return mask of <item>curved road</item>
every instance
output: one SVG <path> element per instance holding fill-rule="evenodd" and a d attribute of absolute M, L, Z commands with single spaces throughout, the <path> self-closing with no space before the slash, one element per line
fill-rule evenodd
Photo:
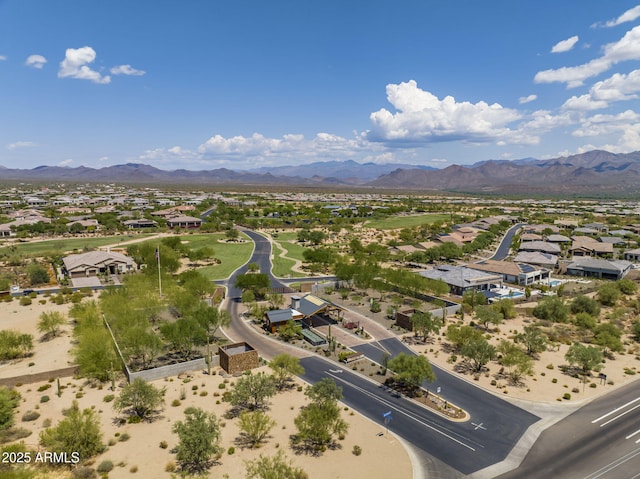
<path fill-rule="evenodd" d="M 233 318 L 231 325 L 225 330 L 232 340 L 248 340 L 267 359 L 283 351 L 300 357 L 306 372 L 303 378 L 312 384 L 325 377 L 331 377 L 343 387 L 344 402 L 385 428 L 383 414 L 391 411 L 392 420 L 388 426 L 389 430 L 401 437 L 421 451 L 419 455 L 423 472 L 430 472 L 430 477 L 459 478 L 463 474 L 471 474 L 505 459 L 511 450 L 530 425 L 541 419 L 442 370 L 436 368 L 437 382 L 426 386 L 432 389 L 440 387 L 444 398 L 467 410 L 471 415 L 471 420 L 464 422 L 452 422 L 396 394 L 375 382 L 345 369 L 336 364 L 263 335 L 256 331 L 236 313 L 241 292 L 233 286 L 236 276 L 247 271 L 246 264 L 229 277 L 227 307 Z M 271 273 L 271 244 L 266 238 L 250 230 L 242 230 L 256 243 L 250 262 L 258 263 L 261 271 L 270 276 L 272 287 L 282 287 L 281 283 Z M 401 352 L 415 354 L 396 338 L 387 337 L 374 343 L 363 344 L 353 348 L 363 352 L 372 360 L 379 362 L 384 351 L 394 356 Z"/>

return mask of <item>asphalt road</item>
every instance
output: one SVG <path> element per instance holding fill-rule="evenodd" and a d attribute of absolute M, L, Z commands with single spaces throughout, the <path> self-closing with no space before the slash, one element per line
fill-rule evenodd
<path fill-rule="evenodd" d="M 242 293 L 233 286 L 236 276 L 247 271 L 246 265 L 237 270 L 228 280 L 228 308 L 233 318 L 231 326 L 227 330 L 232 339 L 246 339 L 259 350 L 262 356 L 269 358 L 281 352 L 293 353 L 300 358 L 306 372 L 303 379 L 313 384 L 324 377 L 331 377 L 343 387 L 344 403 L 386 428 L 383 413 L 391 411 L 392 421 L 387 425 L 390 430 L 417 448 L 422 471 L 429 473 L 427 477 L 457 478 L 480 470 L 504 459 L 527 428 L 539 418 L 477 388 L 436 367 L 437 381 L 427 386 L 434 390 L 440 386 L 442 396 L 471 413 L 471 420 L 463 422 L 453 422 L 361 376 L 339 367 L 334 363 L 316 357 L 259 334 L 243 321 L 237 314 L 238 300 Z M 258 264 L 261 271 L 269 276 L 273 287 L 283 286 L 277 279 L 271 275 L 271 245 L 266 238 L 250 230 L 243 230 L 256 244 L 250 261 Z M 401 352 L 414 353 L 394 337 L 358 347 L 371 359 L 379 362 L 384 351 L 388 351 L 392 356 Z"/>
<path fill-rule="evenodd" d="M 473 437 L 483 438 L 482 448 L 471 455 L 455 453 L 450 449 L 442 450 L 436 447 L 429 447 L 428 452 L 444 462 L 467 474 L 477 471 L 506 458 L 509 453 L 528 428 L 540 418 L 511 404 L 432 364 L 436 377 L 436 382 L 426 383 L 422 386 L 433 392 L 439 391 L 440 396 L 465 410 L 471 415 L 471 419 L 465 423 L 454 423 L 438 416 L 432 419 L 437 423 L 462 435 L 469 434 Z M 385 351 L 393 357 L 402 352 L 406 354 L 416 354 L 395 337 L 372 343 L 364 344 L 351 348 L 364 353 L 371 360 L 380 362 Z M 411 438 L 407 437 L 408 441 L 413 442 Z"/>
<path fill-rule="evenodd" d="M 640 385 L 632 383 L 590 403 L 543 432 L 518 469 L 498 477 L 502 479 L 548 479 L 552 478 L 573 479 L 625 479 L 640 478 Z"/>
<path fill-rule="evenodd" d="M 510 228 L 505 234 L 499 246 L 494 254 L 490 259 L 495 260 L 504 260 L 509 254 L 511 245 L 513 238 L 517 232 L 525 224 L 519 223 Z"/>

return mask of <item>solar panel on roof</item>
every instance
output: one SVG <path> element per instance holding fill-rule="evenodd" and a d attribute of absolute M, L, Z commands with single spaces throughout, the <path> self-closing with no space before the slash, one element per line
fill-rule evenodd
<path fill-rule="evenodd" d="M 536 271 L 536 267 L 535 269 L 533 266 L 526 264 L 519 264 L 521 270 L 525 273 L 530 273 Z"/>

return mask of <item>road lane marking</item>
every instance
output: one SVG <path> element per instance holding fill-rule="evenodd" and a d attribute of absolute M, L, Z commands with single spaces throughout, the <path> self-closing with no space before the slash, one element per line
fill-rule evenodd
<path fill-rule="evenodd" d="M 625 439 L 629 439 L 634 436 L 638 434 L 639 432 L 640 434 L 640 430 L 639 430 L 625 437 Z"/>
<path fill-rule="evenodd" d="M 613 414 L 638 401 L 640 401 L 640 397 L 639 397 L 619 407 L 600 417 L 592 421 L 593 425 L 594 424 L 607 417 Z"/>
<path fill-rule="evenodd" d="M 597 479 L 637 456 L 640 455 L 640 449 L 637 449 L 625 455 L 608 464 L 600 469 L 589 475 L 583 479 Z"/>
<path fill-rule="evenodd" d="M 638 408 L 640 408 L 640 404 L 639 404 L 628 410 L 601 424 L 600 427 L 603 427 L 612 422 L 629 413 Z"/>
<path fill-rule="evenodd" d="M 409 412 L 401 410 L 404 409 L 389 401 L 382 398 L 360 387 L 348 382 L 337 376 L 326 371 L 329 375 L 333 377 L 338 381 L 342 382 L 346 385 L 353 388 L 379 402 L 389 407 L 394 409 L 399 413 L 439 434 L 464 447 L 476 453 L 476 449 L 441 430 L 421 420 Z"/>
<path fill-rule="evenodd" d="M 476 427 L 474 429 L 474 430 L 478 430 L 479 429 L 483 430 L 487 430 L 483 425 L 483 423 L 482 422 L 478 424 L 472 422 L 471 424 Z"/>

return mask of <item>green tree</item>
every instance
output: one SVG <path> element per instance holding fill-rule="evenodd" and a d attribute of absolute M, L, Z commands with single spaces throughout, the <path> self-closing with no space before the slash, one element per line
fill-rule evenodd
<path fill-rule="evenodd" d="M 114 409 L 119 412 L 126 412 L 142 420 L 150 418 L 164 403 L 164 389 L 159 389 L 140 378 L 136 378 L 129 384 L 125 386 L 113 404 Z"/>
<path fill-rule="evenodd" d="M 269 303 L 270 309 L 278 309 L 282 307 L 284 305 L 285 299 L 283 295 L 279 293 L 270 293 L 266 295 L 266 299 Z"/>
<path fill-rule="evenodd" d="M 239 427 L 242 434 L 242 441 L 247 443 L 253 448 L 258 447 L 262 441 L 266 438 L 270 431 L 276 424 L 274 420 L 270 418 L 267 414 L 261 411 L 254 411 L 250 412 L 246 411 L 240 414 L 239 419 Z"/>
<path fill-rule="evenodd" d="M 56 337 L 59 333 L 60 329 L 66 322 L 66 321 L 62 313 L 57 311 L 53 311 L 49 312 L 44 312 L 40 314 L 40 318 L 37 325 L 38 331 L 48 336 Z"/>
<path fill-rule="evenodd" d="M 195 346 L 205 344 L 207 340 L 206 332 L 201 326 L 195 318 L 182 318 L 172 322 L 165 322 L 160 327 L 160 331 L 167 341 L 169 341 L 173 349 L 180 353 L 183 359 L 188 360 L 192 356 Z"/>
<path fill-rule="evenodd" d="M 33 286 L 49 283 L 49 275 L 48 270 L 41 265 L 36 263 L 31 263 L 27 268 L 27 273 L 29 277 L 30 284 Z"/>
<path fill-rule="evenodd" d="M 408 387 L 411 394 L 415 394 L 421 386 L 422 382 L 426 380 L 432 383 L 435 379 L 435 375 L 431 366 L 427 358 L 423 356 L 409 355 L 404 353 L 400 353 L 389 361 L 388 365 L 389 369 L 395 372 L 397 380 L 403 383 Z"/>
<path fill-rule="evenodd" d="M 483 326 L 488 331 L 488 325 L 491 324 L 497 326 L 502 323 L 503 319 L 504 319 L 502 313 L 497 309 L 492 306 L 478 306 L 475 308 L 476 318 L 477 322 Z"/>
<path fill-rule="evenodd" d="M 210 467 L 211 461 L 220 457 L 222 450 L 220 444 L 221 434 L 219 422 L 214 413 L 209 413 L 199 408 L 190 407 L 185 410 L 185 420 L 176 422 L 171 430 L 179 436 L 179 442 L 176 448 L 176 458 L 183 470 L 192 473 L 201 473 Z"/>
<path fill-rule="evenodd" d="M 8 429 L 13 426 L 15 417 L 14 409 L 19 406 L 21 395 L 15 390 L 4 387 L 0 387 L 0 431 Z"/>
<path fill-rule="evenodd" d="M 629 279 L 621 279 L 616 282 L 618 289 L 625 295 L 631 295 L 635 293 L 638 289 L 637 284 L 633 281 Z"/>
<path fill-rule="evenodd" d="M 218 308 L 209 306 L 201 302 L 193 312 L 192 315 L 198 323 L 207 333 L 208 337 L 214 337 L 219 328 L 228 326 L 231 322 L 231 317 L 226 310 L 219 310 Z"/>
<path fill-rule="evenodd" d="M 603 354 L 598 348 L 591 346 L 586 346 L 580 343 L 574 343 L 568 350 L 564 358 L 572 365 L 576 365 L 580 367 L 582 372 L 585 376 L 600 365 L 603 359 Z"/>
<path fill-rule="evenodd" d="M 286 458 L 283 451 L 279 450 L 276 455 L 272 457 L 260 455 L 258 459 L 246 462 L 246 479 L 308 479 L 308 474 L 301 469 L 292 465 Z"/>
<path fill-rule="evenodd" d="M 309 405 L 305 406 L 294 420 L 297 429 L 297 433 L 293 440 L 295 445 L 300 445 L 313 451 L 321 451 L 334 440 L 334 435 L 341 435 L 347 433 L 348 425 L 341 417 L 337 396 L 342 397 L 341 389 L 335 385 L 331 379 L 325 378 L 319 383 L 308 388 L 306 394 L 312 401 Z"/>
<path fill-rule="evenodd" d="M 569 310 L 563 299 L 556 296 L 547 297 L 542 300 L 538 304 L 533 310 L 533 315 L 539 319 L 562 323 L 567 322 Z"/>
<path fill-rule="evenodd" d="M 163 350 L 164 344 L 155 332 L 151 329 L 143 324 L 135 324 L 119 333 L 118 342 L 121 350 L 128 359 L 129 367 L 137 366 L 138 361 L 142 370 L 147 369 Z"/>
<path fill-rule="evenodd" d="M 292 379 L 292 377 L 304 374 L 305 370 L 301 364 L 299 358 L 283 353 L 282 353 L 275 356 L 269 364 L 270 367 L 273 371 L 273 375 L 276 389 L 281 390 L 285 389 Z"/>
<path fill-rule="evenodd" d="M 480 291 L 475 290 L 471 289 L 464 292 L 463 297 L 463 303 L 469 305 L 473 309 L 478 305 L 487 305 L 487 299 L 485 295 Z"/>
<path fill-rule="evenodd" d="M 99 419 L 97 413 L 92 409 L 88 409 L 80 410 L 77 401 L 74 400 L 71 408 L 66 417 L 59 422 L 55 427 L 46 429 L 40 433 L 40 444 L 48 451 L 58 453 L 64 453 L 77 452 L 82 460 L 86 460 L 104 451 L 105 447 L 102 441 L 103 436 L 100 427 Z"/>
<path fill-rule="evenodd" d="M 426 341 L 430 333 L 437 334 L 443 325 L 442 319 L 438 317 L 434 317 L 430 312 L 425 312 L 417 311 L 412 314 L 411 319 L 413 330 L 416 336 L 422 337 L 423 341 Z"/>
<path fill-rule="evenodd" d="M 110 378 L 114 368 L 118 368 L 120 364 L 116 356 L 113 343 L 110 334 L 103 325 L 99 324 L 94 328 L 83 330 L 78 339 L 78 343 L 73 352 L 76 364 L 78 364 L 80 372 L 83 376 L 97 379 L 104 382 Z"/>
<path fill-rule="evenodd" d="M 607 306 L 615 306 L 621 295 L 620 290 L 615 283 L 605 283 L 598 288 L 597 293 L 597 299 L 602 305 Z"/>
<path fill-rule="evenodd" d="M 275 395 L 276 391 L 274 379 L 262 372 L 257 374 L 246 374 L 239 378 L 229 395 L 230 403 L 237 408 L 251 410 L 255 410 L 264 408 L 268 399 Z"/>
<path fill-rule="evenodd" d="M 263 273 L 249 273 L 245 274 L 237 275 L 234 286 L 244 291 L 247 290 L 251 290 L 256 298 L 261 298 L 265 295 L 266 291 L 270 284 L 269 277 Z"/>
<path fill-rule="evenodd" d="M 612 323 L 600 323 L 594 330 L 593 344 L 601 346 L 603 349 L 603 354 L 608 354 L 608 351 L 619 352 L 623 351 L 624 347 L 621 339 L 622 331 Z"/>
<path fill-rule="evenodd" d="M 496 354 L 496 348 L 488 343 L 487 339 L 483 338 L 474 339 L 466 342 L 460 349 L 460 353 L 471 361 L 473 372 L 480 372 L 487 363 L 495 358 Z"/>
<path fill-rule="evenodd" d="M 582 313 L 586 313 L 595 318 L 599 317 L 600 311 L 600 307 L 597 301 L 594 299 L 584 295 L 578 295 L 572 302 L 570 306 L 571 312 L 574 314 Z"/>
<path fill-rule="evenodd" d="M 294 321 L 295 320 L 290 319 L 283 325 L 278 328 L 278 334 L 284 341 L 289 342 L 295 339 L 298 339 L 302 337 L 302 326 Z"/>
<path fill-rule="evenodd" d="M 525 353 L 512 342 L 502 340 L 498 349 L 501 354 L 500 362 L 503 366 L 507 367 L 509 371 L 508 375 L 513 384 L 519 384 L 523 376 L 533 374 L 533 359 Z"/>
<path fill-rule="evenodd" d="M 528 326 L 525 326 L 523 332 L 516 335 L 515 340 L 516 342 L 524 345 L 526 352 L 529 356 L 534 356 L 546 350 L 547 338 L 539 327 L 532 325 Z"/>
<path fill-rule="evenodd" d="M 492 307 L 502 314 L 504 319 L 512 319 L 516 317 L 516 313 L 515 306 L 513 300 L 509 299 L 502 299 L 504 300 L 497 301 L 492 304 Z"/>
<path fill-rule="evenodd" d="M 447 328 L 446 337 L 454 346 L 458 350 L 467 342 L 476 339 L 482 338 L 482 333 L 478 330 L 468 325 L 461 325 L 452 324 Z"/>
<path fill-rule="evenodd" d="M 593 330 L 597 325 L 597 319 L 586 312 L 580 312 L 575 315 L 574 324 L 581 329 Z"/>

